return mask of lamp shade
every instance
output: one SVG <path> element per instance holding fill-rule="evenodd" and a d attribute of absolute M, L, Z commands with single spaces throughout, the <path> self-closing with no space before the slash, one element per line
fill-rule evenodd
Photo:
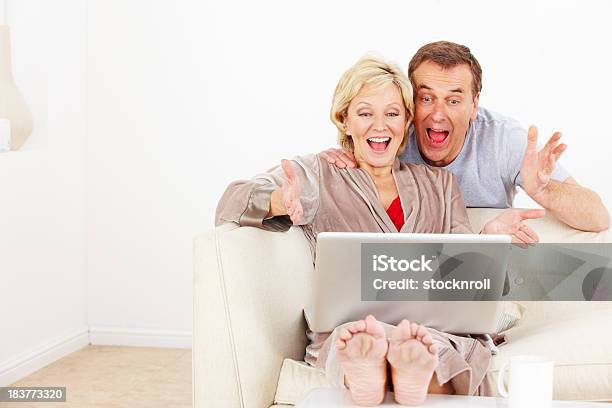
<path fill-rule="evenodd" d="M 11 149 L 16 150 L 23 146 L 32 131 L 33 125 L 32 115 L 21 93 L 17 87 L 13 78 L 12 72 L 11 59 L 10 34 L 9 27 L 5 25 L 0 25 L 0 118 L 5 118 L 10 121 L 11 135 Z"/>

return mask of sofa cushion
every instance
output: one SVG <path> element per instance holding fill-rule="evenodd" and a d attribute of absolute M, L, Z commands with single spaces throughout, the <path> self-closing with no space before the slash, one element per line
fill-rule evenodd
<path fill-rule="evenodd" d="M 289 359 L 285 359 L 281 368 L 276 394 L 274 400 L 275 404 L 295 404 L 301 400 L 314 388 L 324 388 L 329 387 L 323 370 L 317 369 L 304 362 L 300 362 Z"/>
<path fill-rule="evenodd" d="M 498 317 L 497 328 L 497 332 L 503 332 L 513 327 L 521 320 L 525 310 L 524 306 L 518 302 L 503 302 L 503 307 L 501 312 Z"/>
<path fill-rule="evenodd" d="M 517 326 L 523 328 L 545 324 L 560 318 L 566 318 L 576 314 L 582 314 L 594 311 L 603 310 L 608 310 L 612 315 L 612 301 L 594 301 L 590 302 L 584 301 L 529 301 L 525 302 L 519 302 L 523 307 L 524 312 L 520 321 Z"/>

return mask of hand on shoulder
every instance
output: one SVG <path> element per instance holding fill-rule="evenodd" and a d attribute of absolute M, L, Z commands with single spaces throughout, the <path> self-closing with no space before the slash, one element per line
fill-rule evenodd
<path fill-rule="evenodd" d="M 333 148 L 320 152 L 320 156 L 329 163 L 334 165 L 339 168 L 343 168 L 348 167 L 352 168 L 356 167 L 355 159 L 353 154 L 345 151 L 341 149 Z"/>

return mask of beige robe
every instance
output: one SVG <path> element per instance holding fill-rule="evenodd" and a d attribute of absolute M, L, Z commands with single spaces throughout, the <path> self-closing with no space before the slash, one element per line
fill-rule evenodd
<path fill-rule="evenodd" d="M 398 232 L 392 221 L 380 203 L 374 182 L 367 171 L 357 168 L 337 168 L 315 154 L 295 158 L 292 163 L 301 187 L 301 202 L 304 212 L 300 224 L 310 245 L 314 260 L 317 233 L 325 231 L 344 232 Z M 391 170 L 398 190 L 405 219 L 404 225 L 399 232 L 414 233 L 472 233 L 464 203 L 454 176 L 449 172 L 442 169 L 403 163 L 396 159 Z M 233 182 L 226 190 L 217 207 L 216 224 L 235 222 L 242 226 L 251 226 L 273 231 L 287 231 L 292 225 L 288 216 L 266 218 L 269 210 L 271 193 L 284 183 L 282 167 L 277 167 L 269 173 L 259 175 L 252 179 Z M 447 334 L 430 329 L 435 340 L 439 345 L 439 363 L 436 372 L 440 384 L 451 381 L 457 393 L 468 395 L 487 393 L 480 386 L 487 371 L 491 356 L 490 350 L 483 346 L 479 340 Z M 307 349 L 305 361 L 325 369 L 329 382 L 343 387 L 341 367 L 335 362 L 335 338 L 338 328 L 331 333 L 307 333 L 311 342 Z"/>

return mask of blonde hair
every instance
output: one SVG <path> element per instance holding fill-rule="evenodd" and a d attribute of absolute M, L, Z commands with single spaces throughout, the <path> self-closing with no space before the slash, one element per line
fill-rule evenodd
<path fill-rule="evenodd" d="M 338 130 L 338 143 L 345 151 L 354 152 L 354 146 L 352 138 L 346 134 L 346 129 L 344 123 L 350 103 L 366 84 L 374 91 L 378 91 L 391 83 L 397 86 L 405 105 L 407 121 L 402 142 L 398 150 L 398 156 L 404 149 L 408 140 L 408 130 L 414 116 L 413 99 L 413 90 L 409 79 L 396 64 L 386 61 L 380 57 L 370 54 L 363 57 L 343 74 L 336 87 L 333 97 L 330 115 L 332 121 Z"/>

